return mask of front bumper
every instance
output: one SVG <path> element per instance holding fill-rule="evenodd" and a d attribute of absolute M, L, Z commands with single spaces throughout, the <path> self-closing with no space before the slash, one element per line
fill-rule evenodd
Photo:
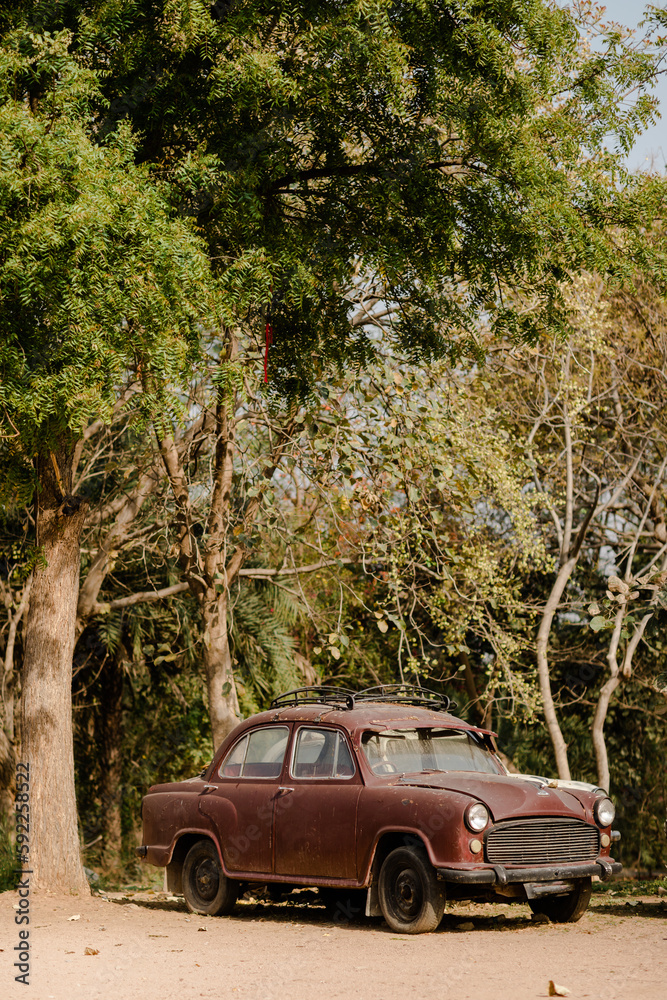
<path fill-rule="evenodd" d="M 506 885 L 512 883 L 530 883 L 598 876 L 604 881 L 623 870 L 620 863 L 605 859 L 599 859 L 595 862 L 552 866 L 542 866 L 535 868 L 508 868 L 498 865 L 482 869 L 437 868 L 438 875 L 446 881 L 457 884 L 486 885 Z"/>

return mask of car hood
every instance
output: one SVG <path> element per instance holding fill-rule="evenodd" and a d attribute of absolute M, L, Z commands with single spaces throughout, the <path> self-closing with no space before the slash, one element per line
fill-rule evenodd
<path fill-rule="evenodd" d="M 586 808 L 574 790 L 552 787 L 529 779 L 490 774 L 481 775 L 469 772 L 441 772 L 403 775 L 396 784 L 436 789 L 464 794 L 482 802 L 487 806 L 496 822 L 507 818 L 518 819 L 522 816 L 559 815 L 586 819 Z"/>

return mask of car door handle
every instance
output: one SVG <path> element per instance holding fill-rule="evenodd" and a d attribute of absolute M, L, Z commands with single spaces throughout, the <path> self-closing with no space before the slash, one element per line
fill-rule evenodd
<path fill-rule="evenodd" d="M 294 791 L 294 787 L 279 787 L 278 791 L 275 796 L 275 798 L 283 797 L 290 794 Z"/>
<path fill-rule="evenodd" d="M 203 795 L 207 794 L 209 792 L 217 791 L 218 786 L 216 785 L 206 784 L 208 785 L 205 785 L 201 793 Z"/>

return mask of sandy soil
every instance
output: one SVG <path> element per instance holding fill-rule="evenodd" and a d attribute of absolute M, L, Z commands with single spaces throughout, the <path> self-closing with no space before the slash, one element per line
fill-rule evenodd
<path fill-rule="evenodd" d="M 234 916 L 215 919 L 188 914 L 183 901 L 155 892 L 103 897 L 45 897 L 31 900 L 30 947 L 32 957 L 29 987 L 15 983 L 13 965 L 18 935 L 14 919 L 18 898 L 15 893 L 0 894 L 0 998 L 40 1000 L 177 1000 L 204 997 L 219 1000 L 306 1000 L 315 997 L 378 1000 L 527 1000 L 548 995 L 549 979 L 570 989 L 572 998 L 599 1000 L 663 1000 L 667 995 L 667 900 L 648 896 L 640 901 L 598 895 L 578 925 L 533 924 L 527 906 L 457 905 L 449 909 L 438 932 L 420 936 L 396 936 L 379 920 L 349 920 L 318 905 L 310 892 L 311 905 L 241 901 Z"/>

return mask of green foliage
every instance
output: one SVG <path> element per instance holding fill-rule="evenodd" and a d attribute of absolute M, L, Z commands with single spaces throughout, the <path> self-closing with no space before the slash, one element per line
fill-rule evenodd
<path fill-rule="evenodd" d="M 657 891 L 667 888 L 664 879 L 615 879 L 609 882 L 598 882 L 593 887 L 593 892 L 610 896 L 631 897 L 663 894 Z"/>
<path fill-rule="evenodd" d="M 306 532 L 286 522 L 283 528 L 285 543 L 319 544 L 332 558 L 343 557 L 356 565 L 344 575 L 345 596 L 339 574 L 327 584 L 316 581 L 318 611 L 330 603 L 314 647 L 318 671 L 330 675 L 362 674 L 370 685 L 375 675 L 420 678 L 426 683 L 459 682 L 460 657 L 473 651 L 476 659 L 485 657 L 494 667 L 477 669 L 480 688 L 506 693 L 514 712 L 534 712 L 538 706 L 530 669 L 520 662 L 532 645 L 533 610 L 523 598 L 523 575 L 548 564 L 538 529 L 539 502 L 529 487 L 532 475 L 499 399 L 488 400 L 483 375 L 473 368 L 452 373 L 445 363 L 435 363 L 425 372 L 389 355 L 385 364 L 371 364 L 364 376 L 338 379 L 323 409 L 301 420 L 290 455 L 295 480 L 301 480 L 310 498 L 305 508 L 320 511 L 319 536 L 303 510 Z M 346 606 L 342 621 L 332 628 L 339 606 Z M 289 495 L 282 508 L 289 511 Z"/>
<path fill-rule="evenodd" d="M 295 661 L 295 628 L 303 610 L 296 599 L 269 584 L 256 583 L 240 587 L 237 599 L 233 601 L 231 624 L 231 637 L 236 665 L 235 670 L 241 705 L 245 715 L 268 707 L 268 702 L 280 692 L 300 685 L 303 679 L 299 674 Z"/>
<path fill-rule="evenodd" d="M 596 9 L 581 5 L 577 14 L 541 0 L 480 4 L 472 0 L 301 0 L 293 4 L 187 2 L 113 4 L 100 0 L 85 5 L 3 4 L 5 20 L 30 32 L 70 33 L 82 87 L 89 87 L 97 137 L 122 136 L 129 122 L 137 138 L 136 161 L 154 164 L 166 194 L 182 216 L 192 216 L 205 239 L 222 287 L 226 323 L 250 318 L 261 336 L 263 309 L 273 303 L 275 340 L 270 383 L 276 394 L 306 399 L 324 370 L 364 364 L 374 349 L 366 324 L 351 330 L 346 306 L 361 282 L 379 282 L 382 300 L 398 307 L 392 333 L 412 360 L 478 353 L 478 320 L 483 317 L 499 336 L 533 340 L 547 328 L 565 330 L 567 315 L 560 283 L 583 266 L 628 281 L 633 259 L 664 271 L 662 250 L 646 245 L 644 228 L 662 204 L 662 182 L 628 178 L 618 156 L 605 150 L 611 136 L 621 153 L 655 115 L 656 103 L 646 92 L 655 78 L 660 43 L 641 48 L 612 30 L 589 47 L 579 35 L 599 32 Z"/>
<path fill-rule="evenodd" d="M 10 822 L 0 813 L 0 893 L 15 889 L 19 878 L 17 872 L 15 847 L 10 832 Z"/>
<path fill-rule="evenodd" d="M 168 204 L 151 181 L 147 168 L 134 166 L 135 144 L 125 124 L 100 146 L 89 112 L 98 95 L 95 79 L 70 52 L 70 33 L 38 34 L 22 30 L 4 36 L 0 50 L 0 303 L 0 462 L 4 473 L 0 493 L 5 500 L 26 501 L 34 488 L 31 457 L 65 440 L 75 440 L 93 418 L 108 419 L 129 371 L 150 388 L 143 402 L 149 410 L 165 405 L 164 391 L 185 378 L 193 361 L 201 321 L 215 318 L 215 305 L 207 258 L 188 223 L 172 218 Z"/>
<path fill-rule="evenodd" d="M 211 381 L 217 393 L 218 400 L 228 408 L 235 395 L 243 400 L 245 392 L 243 369 L 239 363 L 226 361 L 221 361 L 213 373 Z"/>

